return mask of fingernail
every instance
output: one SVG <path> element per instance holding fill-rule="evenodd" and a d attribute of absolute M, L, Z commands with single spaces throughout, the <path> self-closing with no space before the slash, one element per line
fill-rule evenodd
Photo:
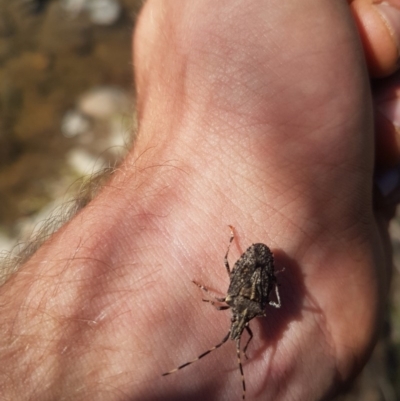
<path fill-rule="evenodd" d="M 399 133 L 400 133 L 400 99 L 396 97 L 395 98 L 383 100 L 378 102 L 376 106 L 381 113 L 391 122 Z"/>
<path fill-rule="evenodd" d="M 393 37 L 396 42 L 399 55 L 400 53 L 400 4 L 400 0 L 386 0 L 382 1 L 375 1 L 374 4 L 375 7 L 383 19 L 386 25 L 392 34 Z"/>

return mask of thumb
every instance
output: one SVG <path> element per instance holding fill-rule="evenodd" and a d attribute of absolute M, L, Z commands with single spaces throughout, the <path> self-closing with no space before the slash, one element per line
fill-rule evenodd
<path fill-rule="evenodd" d="M 374 77 L 381 77 L 389 75 L 398 69 L 400 34 L 400 0 L 349 0 L 350 5 L 360 34 L 363 45 L 370 74 Z"/>

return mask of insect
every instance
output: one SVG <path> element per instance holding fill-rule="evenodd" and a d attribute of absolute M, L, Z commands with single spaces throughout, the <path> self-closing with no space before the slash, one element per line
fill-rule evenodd
<path fill-rule="evenodd" d="M 228 255 L 234 236 L 233 226 L 229 226 L 231 230 L 231 235 L 224 261 L 227 272 L 230 278 L 230 284 L 226 296 L 222 298 L 212 297 L 215 300 L 203 299 L 204 302 L 208 302 L 214 306 L 218 310 L 224 310 L 231 309 L 232 313 L 231 326 L 226 336 L 216 345 L 192 360 L 183 364 L 172 370 L 163 374 L 165 376 L 173 373 L 197 361 L 223 345 L 229 339 L 236 341 L 237 360 L 241 375 L 243 392 L 242 399 L 245 400 L 246 387 L 241 358 L 240 342 L 241 336 L 244 330 L 248 332 L 249 338 L 243 350 L 243 352 L 247 359 L 246 351 L 250 342 L 253 338 L 253 334 L 249 326 L 249 322 L 254 318 L 266 315 L 265 311 L 267 304 L 280 309 L 281 304 L 277 282 L 274 269 L 274 260 L 273 255 L 267 245 L 260 243 L 252 244 L 241 256 L 236 262 L 231 271 L 228 260 Z M 208 288 L 195 282 L 194 283 L 199 287 L 209 295 Z M 270 295 L 274 288 L 277 302 L 270 300 Z"/>

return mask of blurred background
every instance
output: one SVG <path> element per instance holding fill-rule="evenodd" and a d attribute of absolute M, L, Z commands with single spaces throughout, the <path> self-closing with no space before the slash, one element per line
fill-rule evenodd
<path fill-rule="evenodd" d="M 26 238 L 34 226 L 44 219 L 51 210 L 76 190 L 73 184 L 80 177 L 93 174 L 105 167 L 114 165 L 127 149 L 134 128 L 133 113 L 133 94 L 131 38 L 134 23 L 142 2 L 134 0 L 0 0 L 0 249 L 7 249 L 15 242 L 15 238 Z"/>
<path fill-rule="evenodd" d="M 5 255 L 17 242 L 27 240 L 57 208 L 75 197 L 82 183 L 81 177 L 89 177 L 107 167 L 112 167 L 122 158 L 132 142 L 135 130 L 134 107 L 134 85 L 132 77 L 131 35 L 143 0 L 137 0 L 0 0 L 0 251 Z M 368 401 L 400 401 L 400 282 L 398 269 L 394 266 L 394 279 L 385 321 L 378 344 L 369 363 L 346 394 L 337 399 L 343 401 L 359 400 Z M 390 227 L 396 266 L 400 253 L 400 218 L 396 216 Z"/>

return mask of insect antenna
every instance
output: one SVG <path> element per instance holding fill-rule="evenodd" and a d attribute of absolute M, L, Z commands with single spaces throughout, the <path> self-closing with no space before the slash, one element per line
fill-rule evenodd
<path fill-rule="evenodd" d="M 247 355 L 246 354 L 247 349 L 253 337 L 253 334 L 249 326 L 247 326 L 249 325 L 245 326 L 245 328 L 249 335 L 249 338 L 243 350 L 244 356 L 245 354 L 246 359 L 248 359 Z"/>
<path fill-rule="evenodd" d="M 240 341 L 240 338 L 239 337 L 236 341 L 237 360 L 238 362 L 239 367 L 242 381 L 243 392 L 242 395 L 242 399 L 245 400 L 246 389 L 244 373 L 243 374 L 243 369 L 241 361 Z"/>
<path fill-rule="evenodd" d="M 220 343 L 216 345 L 207 351 L 200 355 L 195 359 L 184 364 L 168 372 L 162 374 L 162 376 L 165 376 L 173 373 L 197 361 L 204 357 L 221 346 L 228 340 L 231 332 L 229 329 L 229 331 L 227 334 Z M 240 366 L 241 368 L 241 363 Z"/>

